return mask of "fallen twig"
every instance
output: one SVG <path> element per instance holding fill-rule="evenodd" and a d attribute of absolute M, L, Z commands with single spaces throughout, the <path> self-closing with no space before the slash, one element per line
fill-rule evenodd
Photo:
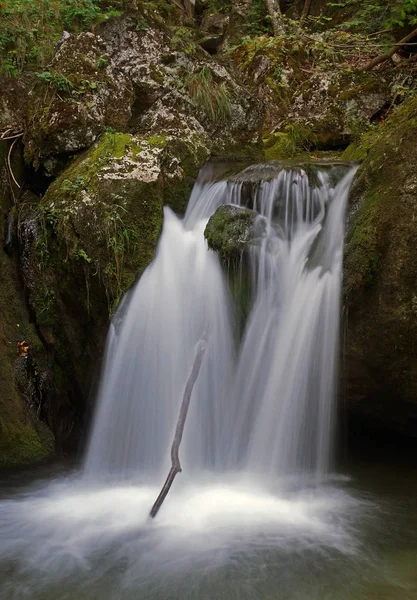
<path fill-rule="evenodd" d="M 409 40 L 414 39 L 417 35 L 417 29 L 416 29 L 398 42 L 392 45 L 391 49 L 385 53 L 378 56 L 373 59 L 367 63 L 361 69 L 365 71 L 370 70 L 379 64 L 388 60 L 396 53 L 399 47 L 406 45 L 417 45 L 417 44 L 408 44 Z"/>
<path fill-rule="evenodd" d="M 171 451 L 171 467 L 166 480 L 149 514 L 153 519 L 157 514 L 169 491 L 176 475 L 182 471 L 179 456 L 179 449 L 182 439 L 185 422 L 187 415 L 193 388 L 199 373 L 207 343 L 204 335 L 199 343 L 191 373 L 185 388 L 182 402 Z"/>
<path fill-rule="evenodd" d="M 2 135 L 0 139 L 0 141 L 5 141 L 15 139 L 20 137 L 23 136 L 23 131 L 20 132 L 4 138 L 5 134 Z M 9 131 L 5 132 L 8 133 L 8 132 Z"/>

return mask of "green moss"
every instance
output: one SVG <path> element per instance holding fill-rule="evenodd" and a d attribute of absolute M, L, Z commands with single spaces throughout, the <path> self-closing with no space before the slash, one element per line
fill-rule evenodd
<path fill-rule="evenodd" d="M 37 431 L 30 424 L 18 426 L 12 425 L 4 421 L 0 421 L 0 468 L 32 464 L 45 460 L 53 453 L 54 447 L 54 438 L 47 428 L 39 426 Z"/>
<path fill-rule="evenodd" d="M 347 161 L 361 161 L 365 159 L 368 151 L 365 146 L 354 142 L 348 146 L 342 155 L 342 160 Z"/>
<path fill-rule="evenodd" d="M 163 149 L 166 146 L 167 142 L 167 136 L 157 135 L 156 136 L 152 136 L 146 139 L 146 141 L 149 145 L 152 148 L 156 148 L 155 147 Z"/>
<path fill-rule="evenodd" d="M 352 195 L 358 206 L 356 214 L 348 230 L 347 236 L 345 270 L 345 292 L 351 294 L 372 283 L 381 276 L 381 270 L 388 247 L 388 239 L 394 236 L 393 224 L 399 225 L 404 206 L 400 199 L 405 175 L 409 170 L 410 159 L 413 160 L 417 130 L 417 99 L 400 107 L 396 113 L 376 130 L 363 135 L 359 144 L 355 144 L 348 148 L 343 155 L 343 160 L 363 160 L 353 190 Z M 401 235 L 400 231 L 395 227 L 396 235 Z"/>
<path fill-rule="evenodd" d="M 296 144 L 293 137 L 292 137 L 287 133 L 276 133 L 264 139 L 265 155 L 266 160 L 283 160 L 291 158 L 296 154 Z"/>
<path fill-rule="evenodd" d="M 210 219 L 206 227 L 204 234 L 210 249 L 219 252 L 223 261 L 229 261 L 238 258 L 247 244 L 256 236 L 255 223 L 257 213 L 249 209 L 242 208 L 229 205 L 223 205 L 217 209 Z"/>

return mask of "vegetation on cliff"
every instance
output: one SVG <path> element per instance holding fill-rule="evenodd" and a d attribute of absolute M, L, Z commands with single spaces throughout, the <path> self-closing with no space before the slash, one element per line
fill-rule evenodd
<path fill-rule="evenodd" d="M 0 401 L 0 467 L 13 466 L 37 462 L 46 458 L 52 454 L 54 443 L 53 436 L 47 426 L 40 418 L 49 399 L 49 391 L 52 384 L 42 343 L 34 325 L 30 320 L 18 275 L 17 261 L 12 259 L 1 249 L 0 256 L 0 377 L 1 384 Z M 7 225 L 14 216 L 10 212 L 10 194 L 5 166 L 7 151 L 5 141 L 0 146 L 0 231 L 7 235 L 8 229 Z M 17 341 L 30 338 L 29 356 L 19 356 L 17 350 Z M 15 160 L 14 167 L 17 173 L 20 165 Z M 3 245 L 12 240 L 3 239 Z"/>

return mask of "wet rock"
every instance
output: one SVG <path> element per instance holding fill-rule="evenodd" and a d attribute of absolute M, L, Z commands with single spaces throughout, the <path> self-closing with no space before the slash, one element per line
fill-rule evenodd
<path fill-rule="evenodd" d="M 345 154 L 345 158 L 359 158 L 363 160 L 353 188 L 347 235 L 344 280 L 345 302 L 348 313 L 348 334 L 345 359 L 348 404 L 352 412 L 372 422 L 415 437 L 417 430 L 417 364 L 416 355 L 417 324 L 416 297 L 417 263 L 415 250 L 417 191 L 415 140 L 417 133 L 417 103 L 415 99 L 402 105 L 390 119 L 376 130 L 365 135 L 360 144 L 349 148 Z"/>
<path fill-rule="evenodd" d="M 240 257 L 247 245 L 255 243 L 265 232 L 265 220 L 258 215 L 255 211 L 245 208 L 231 205 L 222 205 L 217 209 L 208 222 L 204 234 L 210 249 L 219 252 L 223 261 L 229 261 Z"/>

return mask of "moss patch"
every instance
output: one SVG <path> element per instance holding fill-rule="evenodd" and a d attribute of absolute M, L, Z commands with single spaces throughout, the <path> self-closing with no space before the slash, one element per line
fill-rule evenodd
<path fill-rule="evenodd" d="M 260 235 L 263 229 L 260 222 L 259 227 L 256 226 L 257 213 L 249 209 L 237 207 L 229 205 L 223 205 L 218 208 L 207 224 L 204 234 L 210 249 L 218 251 L 223 261 L 229 261 L 238 258 L 248 243 Z"/>
<path fill-rule="evenodd" d="M 296 145 L 290 135 L 285 133 L 276 133 L 264 139 L 265 155 L 266 160 L 283 160 L 291 158 L 296 154 Z"/>

